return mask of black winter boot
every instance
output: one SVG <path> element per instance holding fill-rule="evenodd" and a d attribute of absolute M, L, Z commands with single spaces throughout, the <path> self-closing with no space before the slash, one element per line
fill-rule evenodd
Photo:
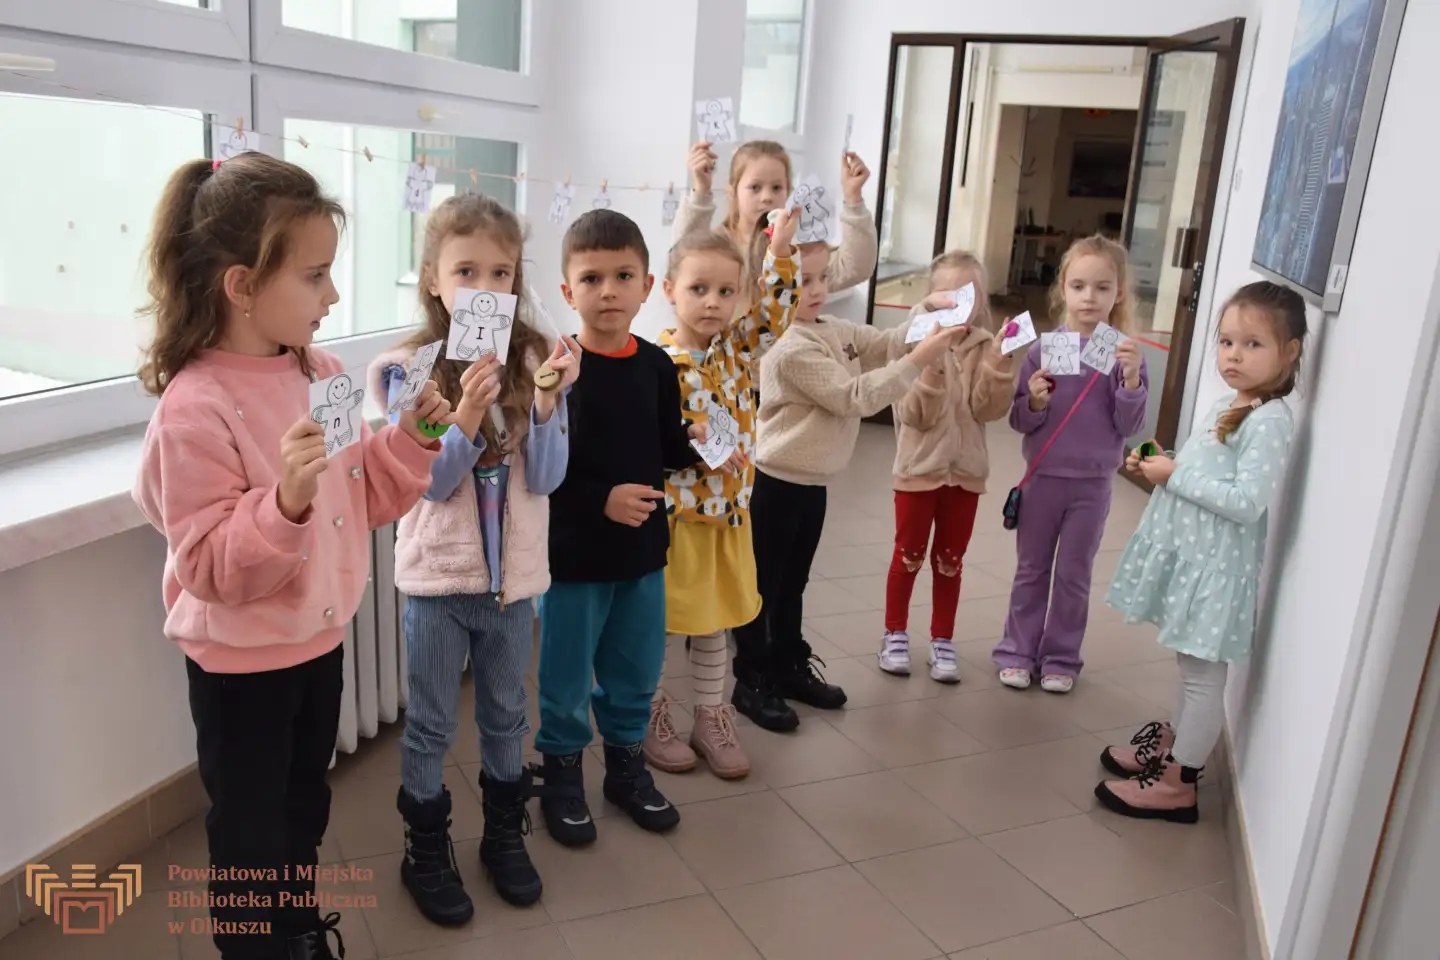
<path fill-rule="evenodd" d="M 772 681 L 764 675 L 744 676 L 737 673 L 731 701 L 736 710 L 762 728 L 774 732 L 788 732 L 796 729 L 800 722 L 798 715 L 776 692 Z"/>
<path fill-rule="evenodd" d="M 815 664 L 825 665 L 817 655 L 809 654 L 805 659 L 783 664 L 776 664 L 775 677 L 777 693 L 784 698 L 798 701 L 819 709 L 838 709 L 844 706 L 848 698 L 841 687 L 826 682 Z"/>
<path fill-rule="evenodd" d="M 638 826 L 650 832 L 665 832 L 677 826 L 680 820 L 680 813 L 656 788 L 652 775 L 646 767 L 641 743 L 619 746 L 605 742 L 604 747 L 606 772 L 603 784 L 603 792 L 606 799 L 625 811 Z"/>
<path fill-rule="evenodd" d="M 579 847 L 594 843 L 597 836 L 596 829 L 585 795 L 582 762 L 583 752 L 565 755 L 544 754 L 543 767 L 530 766 L 529 770 L 532 776 L 538 776 L 543 783 L 540 793 L 542 814 L 551 837 L 566 847 Z"/>
<path fill-rule="evenodd" d="M 345 956 L 344 942 L 337 927 L 340 920 L 340 913 L 331 913 L 319 921 L 319 927 L 304 934 L 286 939 L 286 945 L 288 960 L 344 960 Z M 331 953 L 327 936 L 333 933 L 336 940 L 338 953 Z"/>
<path fill-rule="evenodd" d="M 451 796 L 443 786 L 439 797 L 424 802 L 416 800 L 401 787 L 396 804 L 405 822 L 405 855 L 401 864 L 402 880 L 422 914 L 433 922 L 446 926 L 458 926 L 469 922 L 475 913 L 473 903 L 463 887 L 449 834 L 451 805 Z"/>
<path fill-rule="evenodd" d="M 501 898 L 512 905 L 527 906 L 536 902 L 542 894 L 542 882 L 526 850 L 524 836 L 532 831 L 526 803 L 532 794 L 533 774 L 527 769 L 517 781 L 490 780 L 482 770 L 479 780 L 483 795 L 484 830 L 479 852 L 480 861 Z"/>

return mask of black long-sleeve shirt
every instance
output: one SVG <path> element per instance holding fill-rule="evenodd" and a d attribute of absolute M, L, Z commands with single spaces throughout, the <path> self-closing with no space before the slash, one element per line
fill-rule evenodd
<path fill-rule="evenodd" d="M 663 498 L 640 528 L 611 521 L 603 512 L 612 488 L 624 484 L 642 484 L 663 493 L 666 471 L 690 467 L 700 459 L 690 442 L 683 422 L 679 390 L 673 362 L 660 348 L 636 336 L 634 351 L 618 356 L 585 351 L 581 374 L 568 395 L 570 437 L 568 466 L 564 481 L 550 497 L 549 559 L 552 580 L 563 582 L 596 582 L 634 580 L 664 568 L 670 537 Z"/>

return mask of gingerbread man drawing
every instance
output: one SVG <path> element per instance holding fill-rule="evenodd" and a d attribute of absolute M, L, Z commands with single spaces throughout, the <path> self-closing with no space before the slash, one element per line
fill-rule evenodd
<path fill-rule="evenodd" d="M 729 125 L 730 117 L 721 101 L 713 99 L 706 102 L 704 115 L 701 120 L 704 133 L 704 140 L 713 142 L 718 141 L 725 141 L 729 139 Z"/>
<path fill-rule="evenodd" d="M 796 236 L 805 238 L 809 241 L 823 240 L 828 237 L 828 221 L 832 211 L 820 202 L 824 195 L 825 191 L 823 186 L 810 187 L 803 183 L 795 190 L 794 203 L 801 208 L 800 220 Z"/>
<path fill-rule="evenodd" d="M 330 402 L 312 409 L 312 419 L 323 426 L 327 457 L 352 442 L 354 435 L 353 415 L 363 401 L 364 389 L 352 389 L 353 385 L 348 374 L 339 374 L 332 379 L 327 389 L 327 398 Z"/>
<path fill-rule="evenodd" d="M 434 169 L 412 165 L 406 177 L 406 205 L 412 212 L 423 212 L 428 209 L 430 193 L 434 185 Z"/>
<path fill-rule="evenodd" d="M 498 300 L 489 292 L 481 292 L 475 296 L 469 309 L 462 308 L 454 313 L 453 322 L 466 328 L 455 346 L 454 353 L 464 360 L 472 360 L 486 353 L 497 353 L 497 348 L 494 339 L 494 330 L 509 328 L 512 318 L 499 311 Z"/>

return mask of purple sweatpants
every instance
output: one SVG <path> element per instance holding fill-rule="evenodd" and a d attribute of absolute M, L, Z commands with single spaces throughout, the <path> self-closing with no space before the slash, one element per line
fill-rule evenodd
<path fill-rule="evenodd" d="M 1038 475 L 1031 478 L 1023 492 L 1017 536 L 1017 566 L 1004 636 L 993 652 L 993 661 L 1002 668 L 1023 668 L 1033 673 L 1078 676 L 1083 664 L 1080 651 L 1087 623 L 1092 572 L 1111 502 L 1113 478 L 1074 479 Z"/>

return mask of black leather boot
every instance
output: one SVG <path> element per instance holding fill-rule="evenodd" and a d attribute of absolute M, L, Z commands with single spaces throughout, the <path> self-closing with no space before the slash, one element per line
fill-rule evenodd
<path fill-rule="evenodd" d="M 841 687 L 826 682 L 815 664 L 825 665 L 818 656 L 810 654 L 804 659 L 776 665 L 775 684 L 777 692 L 786 699 L 799 701 L 815 708 L 831 710 L 843 707 L 847 701 L 847 696 Z"/>
<path fill-rule="evenodd" d="M 451 805 L 451 796 L 443 786 L 439 797 L 424 802 L 414 799 L 401 787 L 396 804 L 405 822 L 405 856 L 401 863 L 402 881 L 422 914 L 435 923 L 446 926 L 464 925 L 474 916 L 474 907 L 460 877 L 449 832 Z"/>
<path fill-rule="evenodd" d="M 499 781 L 488 778 L 482 770 L 479 781 L 483 796 L 484 830 L 479 851 L 480 861 L 501 898 L 512 905 L 527 906 L 536 902 L 542 894 L 542 882 L 526 850 L 524 836 L 532 830 L 526 802 L 532 796 L 533 774 L 527 769 L 517 781 Z"/>
<path fill-rule="evenodd" d="M 317 928 L 301 935 L 288 938 L 286 942 L 288 960 L 344 960 L 345 956 L 344 942 L 337 927 L 340 920 L 340 913 L 331 913 L 319 921 Z M 338 951 L 332 954 L 328 940 L 328 934 L 334 934 Z"/>

